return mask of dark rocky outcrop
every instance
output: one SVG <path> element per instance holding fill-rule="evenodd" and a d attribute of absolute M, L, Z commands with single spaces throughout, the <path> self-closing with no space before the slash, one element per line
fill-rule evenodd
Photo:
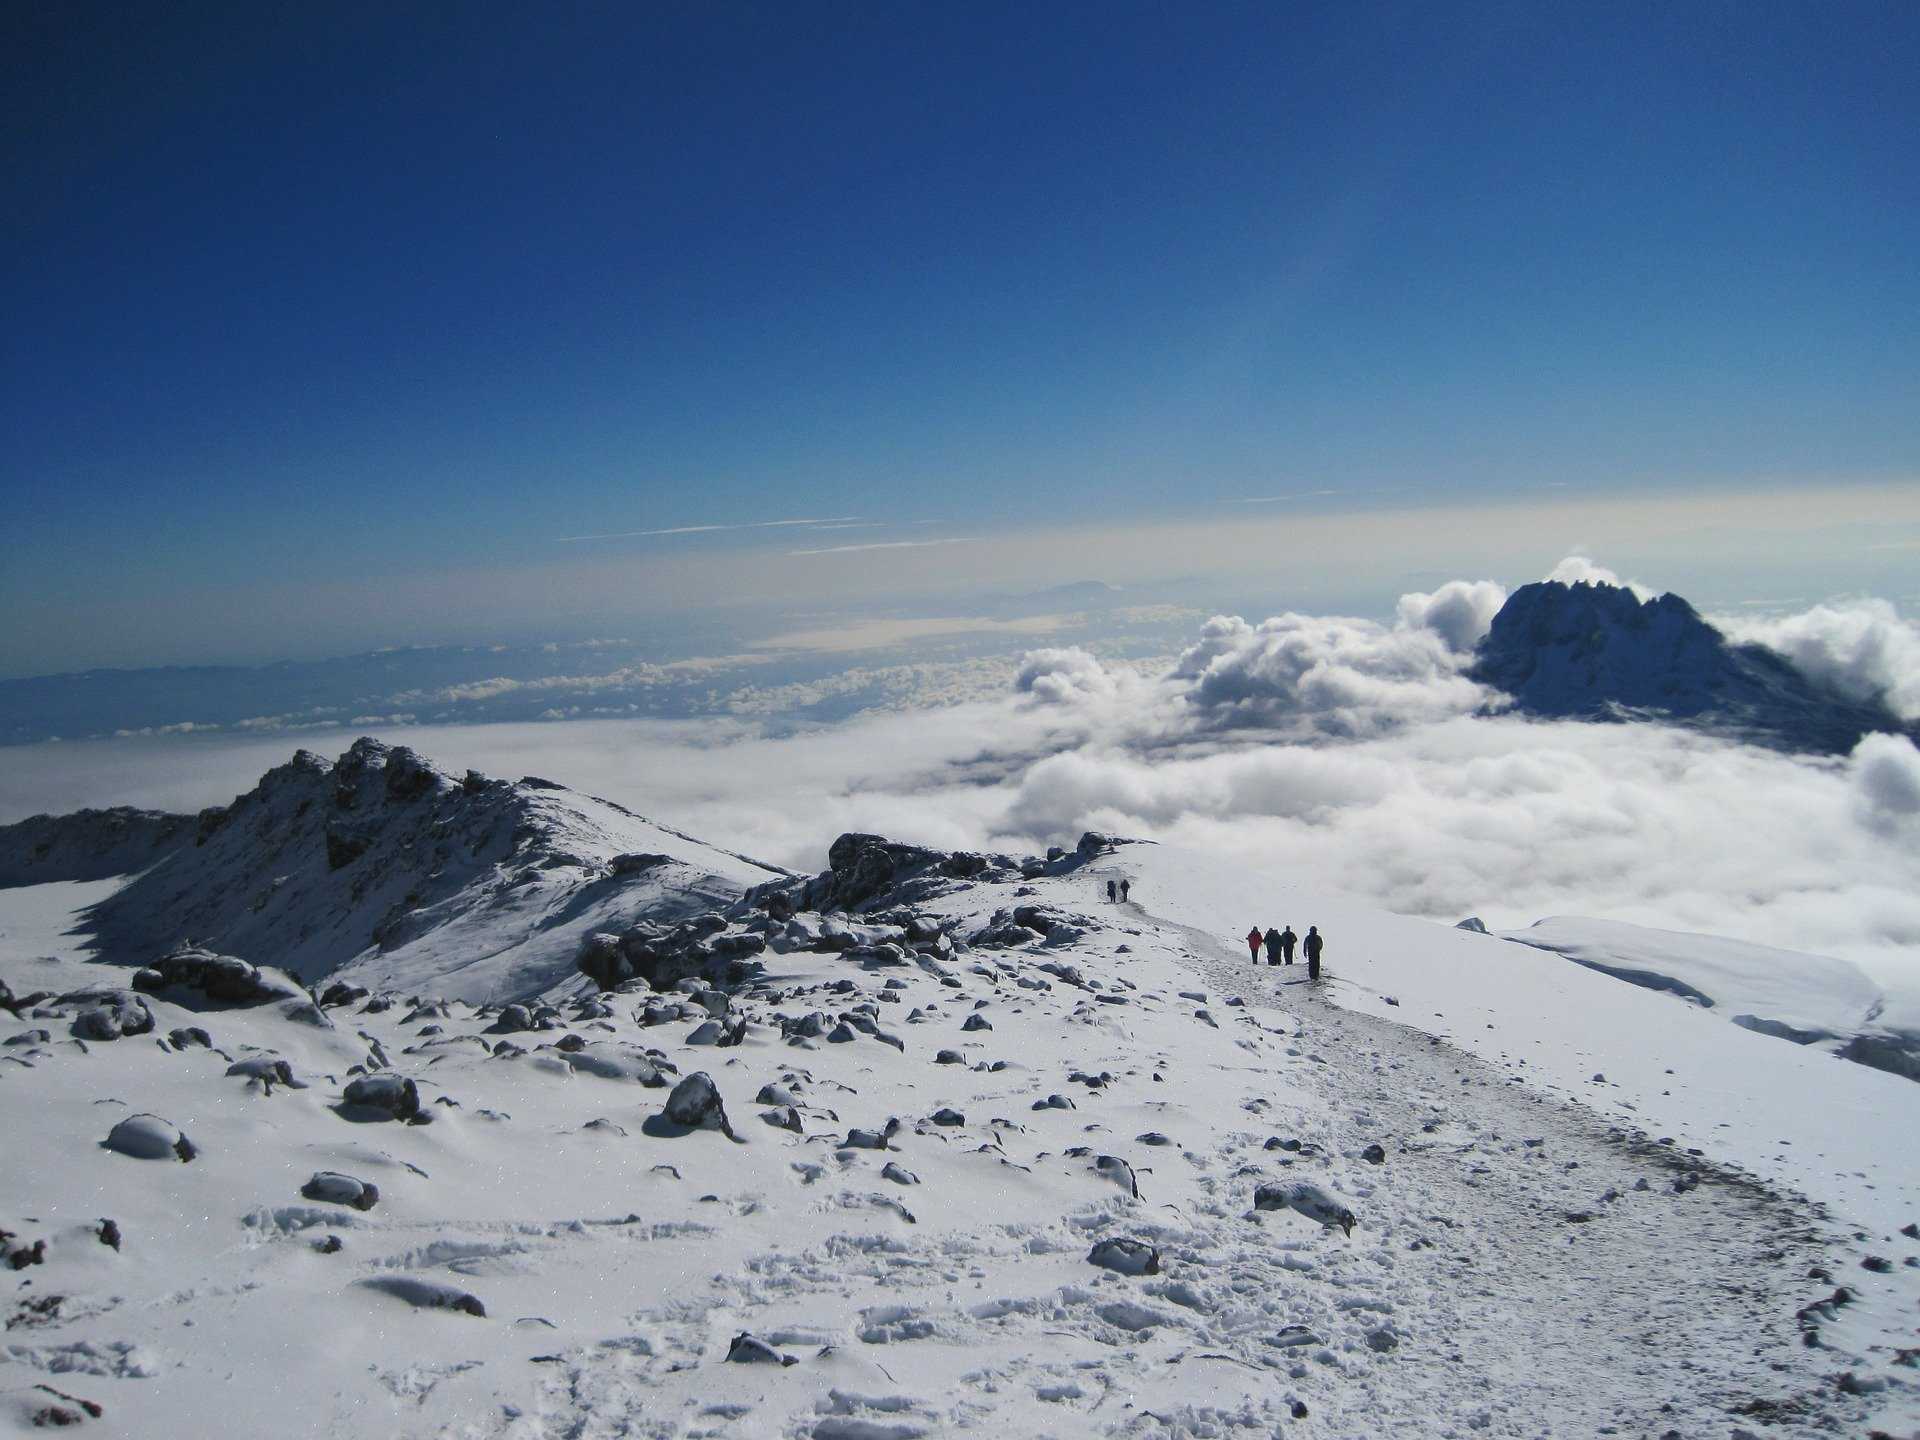
<path fill-rule="evenodd" d="M 176 988 L 194 991 L 210 1002 L 233 1005 L 252 1005 L 270 1001 L 307 999 L 304 991 L 288 979 L 264 971 L 240 958 L 216 953 L 202 946 L 182 943 L 134 974 L 134 988 L 153 994 Z"/>
<path fill-rule="evenodd" d="M 410 1121 L 420 1116 L 421 1104 L 417 1087 L 411 1079 L 391 1074 L 383 1073 L 358 1078 L 347 1085 L 343 1094 L 343 1104 L 352 1109 L 400 1121 Z"/>
<path fill-rule="evenodd" d="M 1478 646 L 1470 677 L 1512 697 L 1516 710 L 1536 716 L 1602 721 L 1654 718 L 1732 734 L 1779 750 L 1844 754 L 1872 730 L 1916 735 L 1882 703 L 1850 699 L 1809 677 L 1784 657 L 1759 645 L 1732 643 L 1676 594 L 1642 600 L 1631 590 L 1602 583 L 1546 581 L 1521 587 L 1509 597 Z"/>

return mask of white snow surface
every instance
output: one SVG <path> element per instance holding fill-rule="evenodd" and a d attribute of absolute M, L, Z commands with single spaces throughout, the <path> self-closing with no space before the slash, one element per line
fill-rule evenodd
<path fill-rule="evenodd" d="M 1197 927 L 1229 916 L 1304 931 L 1313 923 L 1327 936 L 1325 990 L 1339 1006 L 1421 1029 L 1504 1069 L 1529 1086 L 1573 1098 L 1612 1119 L 1637 1125 L 1820 1201 L 1864 1223 L 1890 1230 L 1920 1214 L 1920 1155 L 1887 1153 L 1895 1138 L 1920 1134 L 1920 1086 L 1908 1080 L 1730 1024 L 1706 1010 L 1503 939 L 1389 914 L 1219 865 L 1212 857 L 1166 846 L 1127 847 L 1125 860 L 1140 871 L 1135 898 L 1171 919 Z M 1726 943 L 1699 936 L 1701 970 L 1735 953 Z M 1245 963 L 1244 929 L 1229 924 L 1220 950 Z M 1683 936 L 1671 935 L 1668 954 L 1681 953 Z"/>
<path fill-rule="evenodd" d="M 1664 930 L 1621 922 L 1572 917 L 1548 917 L 1523 930 L 1497 932 L 1501 938 L 1549 951 L 1619 978 L 1675 994 L 1749 1028 L 1785 1027 L 1812 1041 L 1847 1038 L 1874 1029 L 1887 1007 L 1887 995 L 1863 970 L 1846 960 L 1705 935 Z"/>
<path fill-rule="evenodd" d="M 1534 950 L 1330 900 L 1158 846 L 1132 845 L 1024 886 L 967 884 L 919 906 L 963 941 L 1011 904 L 1049 904 L 1078 918 L 1060 940 L 878 967 L 826 952 L 767 953 L 768 983 L 732 1003 L 750 1022 L 739 1046 L 699 1043 L 702 1015 L 643 1026 L 644 993 L 610 996 L 612 1015 L 507 1035 L 476 1005 L 333 1009 L 331 1029 L 293 1022 L 278 1005 L 196 1009 L 149 997 L 156 1031 L 103 1043 L 73 1039 L 71 1006 L 0 1015 L 0 1050 L 0 1226 L 46 1257 L 0 1278 L 0 1433 L 24 1433 L 52 1405 L 102 1435 L 750 1436 L 888 1440 L 937 1435 L 1244 1436 L 1732 1434 L 1910 1433 L 1920 1396 L 1894 1351 L 1914 1342 L 1920 1247 L 1896 1231 L 1920 1215 L 1914 1146 L 1920 1086 L 1762 1035 Z M 18 993 L 112 984 L 126 972 L 86 961 L 71 930 L 112 881 L 0 891 L 0 976 Z M 711 1075 L 738 1136 L 660 1127 L 667 1092 L 568 1061 L 563 1034 L 599 1056 Z M 1326 932 L 1328 978 L 1248 965 L 1239 935 L 1252 920 Z M 376 1122 L 340 1103 L 356 1067 L 413 1079 L 432 1124 Z M 192 1162 L 135 1159 L 100 1147 L 110 1128 L 135 1112 L 161 1116 L 197 1148 Z M 1354 1233 L 1254 1203 L 1256 1187 L 1306 1181 L 1353 1209 Z M 785 1040 L 776 1018 L 860 1013 L 892 1038 Z M 1157 1273 L 1125 1274 L 1088 1263 L 1095 1242 L 1130 1236 L 1159 1250 Z M 373 1182 L 380 1201 L 366 1212 L 301 1197 L 321 1170 Z M 228 1074 L 230 1059 L 283 1057 L 304 1089 Z M 800 1133 L 765 1123 L 756 1094 L 769 1083 L 792 1091 Z M 742 1331 L 794 1364 L 727 1363 Z M 1840 1284 L 1860 1296 L 1831 1315 L 1795 1316 Z M 182 1026 L 205 1026 L 217 1050 L 160 1043 Z M 884 1151 L 846 1143 L 890 1120 L 901 1122 Z M 1103 883 L 1123 876 L 1136 903 L 1108 907 Z"/>

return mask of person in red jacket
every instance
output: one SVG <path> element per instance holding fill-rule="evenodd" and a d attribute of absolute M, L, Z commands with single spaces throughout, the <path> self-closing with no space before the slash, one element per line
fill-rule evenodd
<path fill-rule="evenodd" d="M 1246 938 L 1249 945 L 1252 962 L 1257 966 L 1263 941 L 1263 933 L 1256 924 L 1249 932 Z"/>

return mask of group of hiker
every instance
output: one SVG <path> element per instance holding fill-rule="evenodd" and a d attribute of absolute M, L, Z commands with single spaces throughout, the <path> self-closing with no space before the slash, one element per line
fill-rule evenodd
<path fill-rule="evenodd" d="M 1113 904 L 1116 900 L 1123 903 L 1127 901 L 1130 889 L 1130 883 L 1128 879 L 1122 878 L 1117 880 L 1109 879 L 1106 884 L 1108 902 Z"/>
<path fill-rule="evenodd" d="M 1293 965 L 1296 944 L 1304 951 L 1310 979 L 1317 980 L 1319 976 L 1323 941 L 1316 927 L 1311 926 L 1303 942 L 1289 926 L 1280 932 L 1270 927 L 1263 933 L 1256 924 L 1247 934 L 1251 963 L 1258 965 L 1263 947 L 1270 965 Z"/>

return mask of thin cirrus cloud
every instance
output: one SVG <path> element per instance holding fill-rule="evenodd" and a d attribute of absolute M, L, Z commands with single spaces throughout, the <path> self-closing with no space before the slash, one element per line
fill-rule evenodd
<path fill-rule="evenodd" d="M 859 517 L 845 516 L 818 518 L 798 518 L 729 524 L 707 524 L 557 537 L 555 543 L 571 543 L 654 537 L 664 537 L 719 532 L 782 528 L 804 528 L 833 529 L 848 528 L 867 523 Z"/>
<path fill-rule="evenodd" d="M 1299 500 L 1334 497 L 1344 492 L 1332 489 L 1318 489 L 1307 491 L 1267 496 L 1245 497 L 1228 499 L 1225 503 L 1239 505 L 1259 505 L 1284 503 Z"/>
<path fill-rule="evenodd" d="M 830 555 L 866 551 L 935 547 L 973 543 L 971 537 L 953 537 L 939 539 L 873 542 L 809 549 L 797 549 L 786 552 L 790 556 L 809 556 Z"/>

